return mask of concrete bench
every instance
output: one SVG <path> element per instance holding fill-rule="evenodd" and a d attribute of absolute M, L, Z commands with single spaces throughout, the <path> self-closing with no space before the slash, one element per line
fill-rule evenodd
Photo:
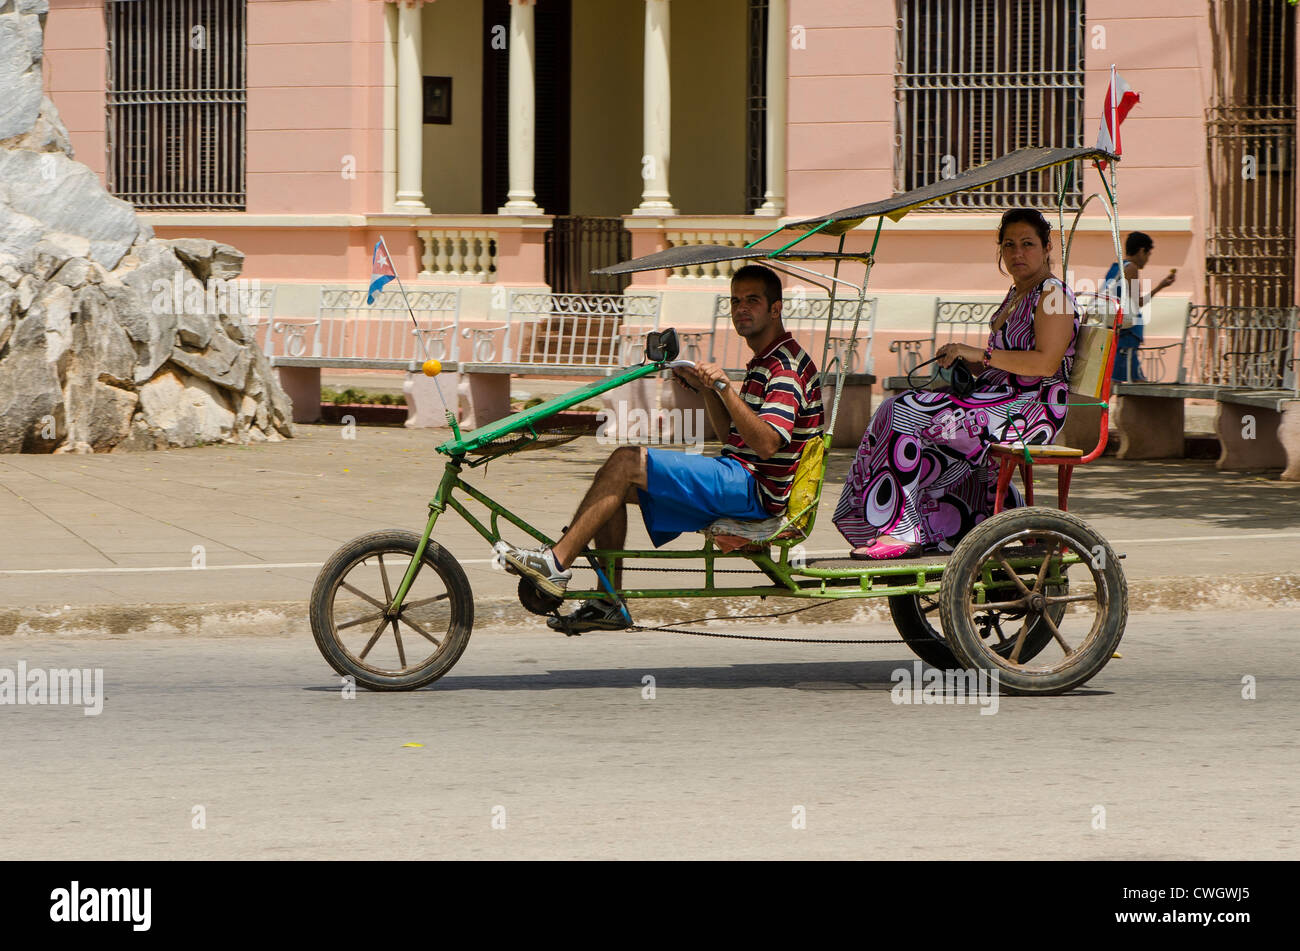
<path fill-rule="evenodd" d="M 1217 397 L 1216 431 L 1220 442 L 1220 457 L 1215 466 L 1221 470 L 1232 470 L 1281 467 L 1283 481 L 1300 481 L 1300 394 L 1293 390 L 1242 391 L 1222 391 Z"/>
<path fill-rule="evenodd" d="M 645 335 L 658 328 L 662 295 L 582 294 L 559 294 L 542 291 L 512 291 L 508 299 L 506 322 L 464 328 L 461 335 L 471 340 L 468 352 L 460 356 L 457 389 L 463 430 L 473 430 L 510 414 L 510 380 L 515 375 L 556 378 L 609 376 L 642 360 Z M 408 393 L 413 405 L 409 426 L 445 425 L 442 412 L 428 384 L 416 380 Z M 638 380 L 618 397 L 641 405 L 647 398 L 648 380 Z"/>
<path fill-rule="evenodd" d="M 354 287 L 322 287 L 314 317 L 266 317 L 262 344 L 294 408 L 294 421 L 311 423 L 320 419 L 321 370 L 377 369 L 406 371 L 404 388 L 408 406 L 407 427 L 444 427 L 447 408 L 470 430 L 510 414 L 510 380 L 512 375 L 559 377 L 605 376 L 635 361 L 645 334 L 657 327 L 659 296 L 555 295 L 543 292 L 512 292 L 505 323 L 461 323 L 460 289 L 413 288 L 378 293 L 373 304 L 366 304 L 367 290 Z M 425 376 L 420 368 L 427 356 L 441 361 L 443 371 L 436 379 Z M 411 317 L 418 321 L 421 333 L 418 338 Z"/>
<path fill-rule="evenodd" d="M 443 362 L 444 369 L 454 374 L 456 367 L 456 347 L 460 318 L 460 289 L 408 288 L 405 298 L 398 289 L 377 293 L 373 304 L 366 304 L 366 288 L 334 286 L 321 288 L 314 316 L 274 316 L 267 318 L 262 346 L 293 405 L 294 422 L 314 422 L 320 420 L 321 369 L 383 369 L 408 371 L 408 397 L 412 370 L 417 371 L 427 355 Z M 412 317 L 418 322 L 423 343 L 418 339 Z"/>
<path fill-rule="evenodd" d="M 1184 454 L 1185 399 L 1217 400 L 1222 415 L 1225 399 L 1232 407 L 1239 392 L 1295 392 L 1294 344 L 1300 309 L 1201 305 L 1191 305 L 1188 312 L 1178 356 L 1176 382 L 1120 382 L 1115 384 L 1116 406 L 1115 418 L 1120 438 L 1119 459 L 1181 458 Z M 1242 456 L 1243 450 L 1233 452 L 1234 459 Z"/>

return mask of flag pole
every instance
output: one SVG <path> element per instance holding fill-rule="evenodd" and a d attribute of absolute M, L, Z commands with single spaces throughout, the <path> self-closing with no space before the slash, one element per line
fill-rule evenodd
<path fill-rule="evenodd" d="M 1121 246 L 1117 188 L 1115 167 L 1118 162 L 1110 162 L 1108 170 L 1110 179 L 1110 198 L 1113 216 L 1112 227 L 1112 234 L 1120 281 L 1122 306 L 1127 307 L 1129 290 L 1128 283 L 1124 278 L 1124 264 Z M 1111 114 L 1112 148 L 1117 156 L 1120 150 L 1119 132 L 1117 110 L 1117 65 L 1112 63 L 1111 70 L 1109 106 Z"/>
<path fill-rule="evenodd" d="M 432 358 L 415 317 L 399 275 L 392 255 L 387 246 L 384 237 L 380 235 L 380 244 L 383 248 L 386 256 L 393 268 L 394 276 L 397 282 L 416 332 L 417 340 L 418 340 L 427 360 Z"/>
<path fill-rule="evenodd" d="M 416 336 L 427 362 L 433 360 L 418 323 L 415 317 L 392 255 L 387 246 L 385 238 L 381 235 L 379 241 L 393 270 L 394 276 L 415 329 Z M 433 374 L 434 383 L 445 413 L 446 417 L 459 440 L 460 434 L 455 419 L 446 402 L 437 378 L 438 374 Z"/>

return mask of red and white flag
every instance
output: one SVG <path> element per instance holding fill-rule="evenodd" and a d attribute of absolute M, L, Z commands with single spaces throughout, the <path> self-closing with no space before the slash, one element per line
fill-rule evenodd
<path fill-rule="evenodd" d="M 1119 74 L 1112 69 L 1112 79 L 1107 91 L 1106 101 L 1102 114 L 1102 121 L 1097 146 L 1117 156 L 1122 154 L 1120 127 L 1132 107 L 1140 101 L 1140 97 Z M 1105 167 L 1106 163 L 1102 160 L 1101 167 Z"/>
<path fill-rule="evenodd" d="M 381 237 L 374 247 L 372 259 L 372 269 L 371 280 L 368 291 L 367 304 L 373 305 L 375 295 L 381 291 L 385 285 L 397 276 L 385 243 Z"/>

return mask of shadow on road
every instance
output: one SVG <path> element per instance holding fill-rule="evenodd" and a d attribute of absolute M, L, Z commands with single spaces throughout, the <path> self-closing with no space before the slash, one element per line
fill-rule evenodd
<path fill-rule="evenodd" d="M 893 661 L 870 661 L 740 664 L 721 666 L 607 668 L 603 669 L 568 669 L 522 674 L 447 676 L 422 690 L 427 692 L 472 690 L 511 691 L 578 689 L 643 688 L 645 675 L 653 675 L 655 690 L 778 688 L 811 691 L 831 691 L 848 690 L 887 692 L 895 686 L 894 670 L 905 669 L 912 677 L 914 658 L 905 658 Z M 1108 695 L 1110 691 L 1078 690 L 1068 696 Z M 312 686 L 303 689 L 336 693 L 338 686 Z"/>

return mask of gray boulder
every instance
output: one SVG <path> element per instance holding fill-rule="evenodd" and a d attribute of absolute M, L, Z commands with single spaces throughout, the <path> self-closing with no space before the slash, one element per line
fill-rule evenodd
<path fill-rule="evenodd" d="M 108 269 L 114 269 L 141 233 L 131 204 L 108 194 L 90 169 L 59 152 L 35 152 L 22 149 L 0 149 L 0 180 L 8 185 L 8 201 L 15 211 L 44 223 L 47 229 L 84 237 L 90 241 L 91 257 Z"/>
<path fill-rule="evenodd" d="M 53 103 L 41 95 L 42 30 L 47 0 L 0 0 L 0 452 L 91 452 L 145 450 L 219 442 L 266 442 L 293 435 L 290 406 L 266 359 L 239 319 L 240 297 L 225 284 L 239 276 L 244 257 L 236 248 L 206 239 L 157 240 L 128 204 L 106 193 L 93 171 L 72 159 L 66 130 Z"/>
<path fill-rule="evenodd" d="M 205 284 L 212 278 L 220 280 L 232 280 L 238 277 L 242 270 L 244 259 L 243 253 L 232 247 L 212 240 L 199 238 L 180 238 L 171 240 L 172 247 L 179 260 L 187 266 L 197 279 Z"/>
<path fill-rule="evenodd" d="M 0 142 L 27 134 L 37 122 L 43 97 L 41 69 L 43 42 L 41 19 L 35 11 L 24 13 L 20 5 L 19 11 L 0 15 L 0 91 Z"/>

